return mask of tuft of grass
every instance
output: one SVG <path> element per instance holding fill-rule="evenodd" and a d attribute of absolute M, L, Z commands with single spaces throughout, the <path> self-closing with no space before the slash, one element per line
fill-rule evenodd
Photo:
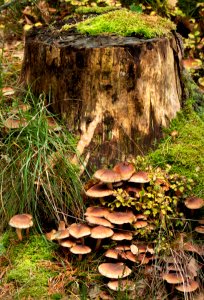
<path fill-rule="evenodd" d="M 192 108 L 191 104 L 187 104 L 184 110 L 178 113 L 176 118 L 172 121 L 170 127 L 165 130 L 166 136 L 162 142 L 158 146 L 157 150 L 149 154 L 148 158 L 151 164 L 164 168 L 167 164 L 171 165 L 171 173 L 177 173 L 193 179 L 195 183 L 192 192 L 198 196 L 204 197 L 204 134 L 203 136 L 204 128 L 204 120 L 202 115 L 198 115 Z M 178 135 L 174 140 L 170 134 L 174 130 L 178 131 Z"/>
<path fill-rule="evenodd" d="M 172 29 L 175 29 L 175 25 L 169 20 L 162 18 L 158 16 L 150 16 L 133 12 L 126 9 L 121 9 L 106 13 L 102 15 L 91 18 L 77 24 L 76 27 L 79 32 L 83 34 L 97 35 L 104 34 L 114 34 L 124 36 L 133 36 L 131 35 L 147 38 L 152 38 L 161 36 L 169 34 Z"/>
<path fill-rule="evenodd" d="M 78 174 L 78 168 L 71 163 L 71 159 L 75 153 L 76 139 L 66 130 L 62 130 L 56 131 L 48 125 L 48 117 L 53 117 L 45 105 L 44 100 L 35 99 L 29 91 L 24 102 L 27 104 L 30 100 L 31 110 L 25 112 L 20 110 L 17 115 L 14 115 L 8 110 L 5 115 L 5 108 L 1 116 L 0 126 L 3 134 L 1 137 L 1 148 L 0 175 L 1 203 L 0 207 L 1 231 L 8 223 L 10 217 L 18 213 L 31 213 L 34 217 L 36 223 L 47 227 L 49 222 L 54 222 L 58 221 L 66 214 L 71 214 L 74 216 L 79 216 L 83 208 L 80 192 L 81 190 L 81 183 Z M 14 129 L 9 129 L 4 126 L 6 117 L 24 118 L 26 122 L 25 126 Z"/>

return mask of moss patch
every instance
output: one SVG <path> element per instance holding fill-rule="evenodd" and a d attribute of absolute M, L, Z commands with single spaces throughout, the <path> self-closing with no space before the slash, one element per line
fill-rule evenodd
<path fill-rule="evenodd" d="M 79 32 L 83 34 L 97 35 L 104 34 L 115 34 L 123 36 L 135 36 L 147 38 L 151 38 L 166 35 L 171 31 L 169 30 L 175 29 L 175 25 L 170 21 L 166 19 L 162 18 L 158 16 L 150 16 L 129 11 L 126 9 L 123 9 L 114 11 L 92 18 L 86 20 L 77 24 L 76 27 Z M 66 29 L 66 27 L 63 28 Z"/>
<path fill-rule="evenodd" d="M 117 9 L 113 6 L 109 6 L 101 7 L 97 6 L 91 7 L 84 7 L 82 6 L 78 8 L 74 11 L 79 14 L 100 14 L 108 12 L 115 10 Z"/>
<path fill-rule="evenodd" d="M 204 134 L 203 136 L 204 128 L 204 122 L 202 116 L 198 116 L 192 109 L 191 105 L 188 105 L 182 112 L 178 113 L 177 117 L 172 122 L 170 128 L 166 132 L 167 136 L 159 145 L 158 149 L 149 155 L 150 161 L 153 165 L 163 167 L 167 164 L 169 164 L 172 166 L 171 171 L 173 173 L 177 173 L 193 179 L 196 183 L 193 189 L 193 193 L 200 197 L 204 197 Z M 170 133 L 174 130 L 178 131 L 178 135 L 175 140 L 171 138 Z"/>
<path fill-rule="evenodd" d="M 14 296 L 14 299 L 20 299 L 28 297 L 33 297 L 33 299 L 40 299 L 48 293 L 48 279 L 56 275 L 56 271 L 50 269 L 46 267 L 46 262 L 52 261 L 54 258 L 53 245 L 48 244 L 48 242 L 42 236 L 34 235 L 27 240 L 12 247 L 11 247 L 9 255 L 12 265 L 12 269 L 8 271 L 6 278 L 7 282 L 14 282 L 17 287 L 18 287 L 17 292 Z"/>

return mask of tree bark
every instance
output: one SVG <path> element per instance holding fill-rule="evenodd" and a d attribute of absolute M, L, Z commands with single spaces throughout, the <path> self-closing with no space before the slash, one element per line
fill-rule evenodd
<path fill-rule="evenodd" d="M 180 72 L 180 51 L 174 36 L 144 40 L 133 37 L 99 36 L 95 37 L 64 33 L 56 34 L 33 32 L 26 37 L 24 62 L 22 72 L 22 78 L 26 84 L 31 86 L 33 92 L 37 95 L 44 93 L 54 112 L 60 114 L 66 122 L 68 129 L 79 136 L 78 150 L 80 155 L 87 156 L 90 161 L 98 166 L 114 163 L 118 160 L 125 159 L 130 155 L 143 154 L 162 135 L 161 128 L 168 125 L 170 121 L 180 109 L 182 96 L 182 86 Z"/>

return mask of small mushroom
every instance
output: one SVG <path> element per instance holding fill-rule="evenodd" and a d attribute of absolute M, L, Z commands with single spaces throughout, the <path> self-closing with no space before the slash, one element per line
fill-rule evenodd
<path fill-rule="evenodd" d="M 111 212 L 106 215 L 106 219 L 110 221 L 111 223 L 119 225 L 122 225 L 126 223 L 132 223 L 137 220 L 136 219 L 136 218 L 132 212 L 133 211 L 129 211 L 127 212 L 112 212 L 111 214 Z"/>
<path fill-rule="evenodd" d="M 87 190 L 85 193 L 88 197 L 97 198 L 101 198 L 113 195 L 114 191 L 108 187 L 103 183 L 99 183 L 97 184 L 96 184 Z"/>
<path fill-rule="evenodd" d="M 107 285 L 111 290 L 116 291 L 126 291 L 130 290 L 131 291 L 135 289 L 135 285 L 132 281 L 128 280 L 116 280 L 112 281 L 109 281 Z"/>
<path fill-rule="evenodd" d="M 135 229 L 138 229 L 146 227 L 148 225 L 147 221 L 143 220 L 137 220 L 136 222 L 132 224 Z"/>
<path fill-rule="evenodd" d="M 186 282 L 184 282 L 180 285 L 174 287 L 179 291 L 186 293 L 192 292 L 198 289 L 199 287 L 199 286 L 198 282 L 194 281 L 195 280 L 189 281 L 189 280 Z"/>
<path fill-rule="evenodd" d="M 100 207 L 92 206 L 93 207 L 88 207 L 85 213 L 85 216 L 103 217 L 105 217 L 109 212 L 109 210 L 108 209 L 104 207 Z"/>
<path fill-rule="evenodd" d="M 166 280 L 168 283 L 173 284 L 183 283 L 184 281 L 184 277 L 177 273 L 166 273 L 168 274 L 163 274 L 162 278 L 164 279 L 162 280 Z"/>
<path fill-rule="evenodd" d="M 78 223 L 72 223 L 74 224 L 70 225 L 69 230 L 70 235 L 77 239 L 81 239 L 82 240 L 82 244 L 84 244 L 84 238 L 85 236 L 89 236 L 91 234 L 91 230 L 90 227 L 84 224 Z"/>
<path fill-rule="evenodd" d="M 118 173 L 112 170 L 108 169 L 99 169 L 94 173 L 93 177 L 107 184 L 108 188 L 113 189 L 112 183 L 120 182 L 122 178 L 121 177 Z"/>
<path fill-rule="evenodd" d="M 150 182 L 149 174 L 148 173 L 143 171 L 139 171 L 139 172 L 133 174 L 129 180 L 129 182 L 136 183 L 140 183 L 142 184 Z"/>
<path fill-rule="evenodd" d="M 103 263 L 99 265 L 98 269 L 100 274 L 106 277 L 113 279 L 124 278 L 131 274 L 131 269 L 127 267 L 124 263 L 118 262 L 120 263 Z"/>
<path fill-rule="evenodd" d="M 107 227 L 99 225 L 100 226 L 97 226 L 91 229 L 91 238 L 97 239 L 97 241 L 96 245 L 95 250 L 98 250 L 101 244 L 101 240 L 107 238 L 111 237 L 114 233 L 113 230 Z"/>
<path fill-rule="evenodd" d="M 199 209 L 203 207 L 204 205 L 204 200 L 201 198 L 194 196 L 187 198 L 184 203 L 185 203 L 185 206 L 190 209 L 194 210 L 195 209 Z"/>
<path fill-rule="evenodd" d="M 77 245 L 76 245 L 71 248 L 70 247 L 70 251 L 71 253 L 79 255 L 79 258 L 78 258 L 80 262 L 82 259 L 82 255 L 87 254 L 91 252 L 91 248 L 85 245 L 79 244 Z"/>
<path fill-rule="evenodd" d="M 22 229 L 26 229 L 26 233 L 28 236 L 29 232 L 29 228 L 32 226 L 33 226 L 32 216 L 28 214 L 19 214 L 12 217 L 9 222 L 9 225 L 15 228 L 16 228 L 16 232 L 19 240 L 22 241 Z"/>
<path fill-rule="evenodd" d="M 135 172 L 135 168 L 133 164 L 126 162 L 121 162 L 117 164 L 116 164 L 113 169 L 113 171 L 114 171 L 120 174 L 122 180 L 126 180 L 130 179 L 130 178 L 133 174 Z"/>
<path fill-rule="evenodd" d="M 197 233 L 204 234 L 204 226 L 201 225 L 201 226 L 194 227 L 196 228 L 194 229 Z"/>
<path fill-rule="evenodd" d="M 131 232 L 129 231 L 124 231 L 120 230 L 122 231 L 116 232 L 112 235 L 111 239 L 115 241 L 130 240 L 134 239 L 133 238 L 133 236 Z"/>
<path fill-rule="evenodd" d="M 89 224 L 96 225 L 101 225 L 107 227 L 113 228 L 113 225 L 109 221 L 105 219 L 100 217 L 88 216 L 87 215 L 86 220 Z"/>

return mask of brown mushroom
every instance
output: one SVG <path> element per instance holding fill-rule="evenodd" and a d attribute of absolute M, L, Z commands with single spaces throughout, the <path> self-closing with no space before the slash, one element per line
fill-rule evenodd
<path fill-rule="evenodd" d="M 114 192 L 113 189 L 111 189 L 104 184 L 103 183 L 99 183 L 97 184 L 96 184 L 90 188 L 85 192 L 88 197 L 97 198 L 101 198 L 113 195 Z"/>
<path fill-rule="evenodd" d="M 99 169 L 94 173 L 93 177 L 107 184 L 107 186 L 111 189 L 113 189 L 112 183 L 119 182 L 120 182 L 122 178 L 121 177 L 118 173 L 112 170 L 108 169 Z"/>
<path fill-rule="evenodd" d="M 84 237 L 89 235 L 91 234 L 91 230 L 90 227 L 84 224 L 78 223 L 74 223 L 70 225 L 69 230 L 70 235 L 77 239 L 81 239 L 82 244 L 84 244 Z"/>
<path fill-rule="evenodd" d="M 195 209 L 199 209 L 203 207 L 204 205 L 204 200 L 201 198 L 194 196 L 187 198 L 184 203 L 185 203 L 185 206 L 190 209 L 194 210 Z"/>
<path fill-rule="evenodd" d="M 19 214 L 12 217 L 9 222 L 9 225 L 15 228 L 16 228 L 16 232 L 19 240 L 22 241 L 22 229 L 26 229 L 26 232 L 28 236 L 30 226 L 33 226 L 32 216 L 28 214 Z"/>
<path fill-rule="evenodd" d="M 132 281 L 128 280 L 115 280 L 113 281 L 109 281 L 107 285 L 111 290 L 116 291 L 126 291 L 131 290 L 131 291 L 135 289 L 135 285 Z"/>
<path fill-rule="evenodd" d="M 115 241 L 130 240 L 134 239 L 133 238 L 132 232 L 128 231 L 121 231 L 123 230 L 116 232 L 112 235 L 111 239 Z"/>
<path fill-rule="evenodd" d="M 104 207 L 100 207 L 92 206 L 93 207 L 88 207 L 85 213 L 85 216 L 103 217 L 105 217 L 109 212 L 109 210 L 108 209 Z"/>
<path fill-rule="evenodd" d="M 126 162 L 121 162 L 119 163 L 118 163 L 114 166 L 113 171 L 114 171 L 120 174 L 122 180 L 126 180 L 130 179 L 130 178 L 133 174 L 135 172 L 135 168 L 133 164 Z"/>
<path fill-rule="evenodd" d="M 132 271 L 123 263 L 119 262 L 120 263 L 103 263 L 99 265 L 98 269 L 100 274 L 106 277 L 113 279 L 124 278 L 131 274 Z"/>
<path fill-rule="evenodd" d="M 98 250 L 101 244 L 101 240 L 107 238 L 111 237 L 114 233 L 113 230 L 107 227 L 99 225 L 100 226 L 95 227 L 91 229 L 91 238 L 97 239 L 97 241 L 96 245 L 95 250 Z"/>
<path fill-rule="evenodd" d="M 80 262 L 82 259 L 82 255 L 87 254 L 91 252 L 91 248 L 85 245 L 79 244 L 76 245 L 71 248 L 70 247 L 70 251 L 71 253 L 79 255 L 79 258 L 78 258 Z"/>
<path fill-rule="evenodd" d="M 184 281 L 184 277 L 181 275 L 177 273 L 166 273 L 168 274 L 163 274 L 162 278 L 164 279 L 162 280 L 166 280 L 168 283 L 173 284 L 183 283 Z"/>
<path fill-rule="evenodd" d="M 192 292 L 198 289 L 199 287 L 199 286 L 198 282 L 197 282 L 193 280 L 185 282 L 182 283 L 182 284 L 175 287 L 177 290 L 185 293 Z"/>
<path fill-rule="evenodd" d="M 194 229 L 197 233 L 204 234 L 204 226 L 201 225 L 201 226 L 194 227 L 196 228 Z"/>
<path fill-rule="evenodd" d="M 111 223 L 115 224 L 122 225 L 126 223 L 132 223 L 137 220 L 136 219 L 133 213 L 131 212 L 133 211 L 130 211 L 126 212 L 112 212 L 111 214 L 111 212 L 106 215 L 106 219 L 110 221 Z"/>
<path fill-rule="evenodd" d="M 113 228 L 113 225 L 109 221 L 105 219 L 100 217 L 88 216 L 87 215 L 86 220 L 89 224 L 96 225 L 101 225 L 107 227 Z"/>

